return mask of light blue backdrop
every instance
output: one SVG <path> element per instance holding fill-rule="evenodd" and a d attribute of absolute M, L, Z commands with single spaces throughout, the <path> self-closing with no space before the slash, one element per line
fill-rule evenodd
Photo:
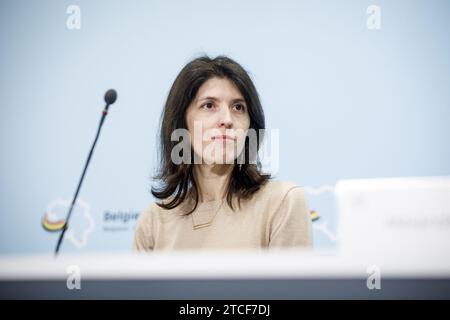
<path fill-rule="evenodd" d="M 54 250 L 57 234 L 44 231 L 39 222 L 49 206 L 54 215 L 62 217 L 67 212 L 64 204 L 50 204 L 58 199 L 69 201 L 72 197 L 98 123 L 103 105 L 103 93 L 110 87 L 117 89 L 119 96 L 107 119 L 79 197 L 89 206 L 74 212 L 73 241 L 65 241 L 62 251 L 128 251 L 131 247 L 135 219 L 119 219 L 138 213 L 153 200 L 149 192 L 151 175 L 156 164 L 155 139 L 161 109 L 175 76 L 188 61 L 203 53 L 210 55 L 226 54 L 238 61 L 249 71 L 259 91 L 265 110 L 268 128 L 280 128 L 281 156 L 277 179 L 289 180 L 310 188 L 333 186 L 339 179 L 380 177 L 450 175 L 450 76 L 449 53 L 450 1 L 219 1 L 34 1 L 0 0 L 0 151 L 0 253 L 45 253 Z M 317 209 L 321 217 L 315 224 L 327 223 L 326 231 L 315 229 L 316 247 L 333 247 L 337 219 L 332 191 L 316 195 L 309 189 L 308 199 L 311 209 Z M 81 30 L 69 30 L 66 25 L 68 5 L 78 5 L 81 10 Z M 381 8 L 381 30 L 369 30 L 366 24 L 369 14 L 365 11 L 372 4 Z"/>

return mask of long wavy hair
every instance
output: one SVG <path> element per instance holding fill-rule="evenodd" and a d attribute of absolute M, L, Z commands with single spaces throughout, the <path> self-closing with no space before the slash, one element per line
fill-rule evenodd
<path fill-rule="evenodd" d="M 161 208 L 170 209 L 177 207 L 188 197 L 194 200 L 194 206 L 187 214 L 191 213 L 196 209 L 199 202 L 199 189 L 193 172 L 194 164 L 188 163 L 174 164 L 171 158 L 172 149 L 176 145 L 176 141 L 171 141 L 171 134 L 176 129 L 187 129 L 186 118 L 187 109 L 195 97 L 201 85 L 213 77 L 229 79 L 239 89 L 246 102 L 250 119 L 250 129 L 254 129 L 258 133 L 265 128 L 265 121 L 263 109 L 256 89 L 247 72 L 235 61 L 225 56 L 219 56 L 213 59 L 204 56 L 195 59 L 188 63 L 177 76 L 171 88 L 161 116 L 161 124 L 159 136 L 159 161 L 160 165 L 154 177 L 159 183 L 151 189 L 152 194 L 163 202 L 157 203 Z M 262 174 L 260 162 L 256 153 L 256 161 L 250 162 L 251 156 L 245 157 L 245 161 L 240 168 L 235 162 L 227 188 L 226 201 L 233 210 L 232 198 L 236 195 L 240 207 L 241 198 L 249 198 L 264 184 L 271 178 L 269 174 Z M 256 152 L 260 148 L 264 135 L 256 134 L 257 141 Z M 242 153 L 249 154 L 249 140 L 247 136 Z"/>

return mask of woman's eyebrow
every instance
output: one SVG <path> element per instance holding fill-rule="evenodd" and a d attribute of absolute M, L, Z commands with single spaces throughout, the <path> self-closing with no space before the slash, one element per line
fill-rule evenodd
<path fill-rule="evenodd" d="M 211 100 L 216 101 L 220 100 L 218 98 L 211 96 L 208 96 L 200 98 L 199 97 L 198 101 Z"/>
<path fill-rule="evenodd" d="M 245 105 L 246 101 L 245 100 L 241 98 L 236 98 L 238 99 L 234 99 L 233 98 L 232 103 L 238 103 L 236 102 L 244 103 Z"/>
<path fill-rule="evenodd" d="M 201 101 L 210 100 L 215 101 L 219 101 L 221 100 L 216 97 L 210 96 L 206 96 L 208 97 L 202 97 L 198 99 L 199 103 Z M 231 103 L 236 103 L 238 102 L 245 103 L 245 100 L 242 98 L 236 98 L 231 100 Z"/>

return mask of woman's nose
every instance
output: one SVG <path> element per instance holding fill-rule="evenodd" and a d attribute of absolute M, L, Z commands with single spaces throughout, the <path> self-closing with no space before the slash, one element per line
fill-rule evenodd
<path fill-rule="evenodd" d="M 231 113 L 228 107 L 226 106 L 224 106 L 220 108 L 220 112 L 219 117 L 220 117 L 219 121 L 219 125 L 220 127 L 224 126 L 227 128 L 233 127 L 232 126 L 233 122 Z"/>

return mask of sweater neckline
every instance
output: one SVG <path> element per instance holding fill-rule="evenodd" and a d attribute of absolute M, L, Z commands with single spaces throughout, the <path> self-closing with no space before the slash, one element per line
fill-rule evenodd
<path fill-rule="evenodd" d="M 225 202 L 225 199 L 218 199 L 216 200 L 212 200 L 200 202 L 197 205 L 196 211 L 197 210 L 201 211 L 208 210 L 209 210 L 217 208 L 224 202 Z"/>

